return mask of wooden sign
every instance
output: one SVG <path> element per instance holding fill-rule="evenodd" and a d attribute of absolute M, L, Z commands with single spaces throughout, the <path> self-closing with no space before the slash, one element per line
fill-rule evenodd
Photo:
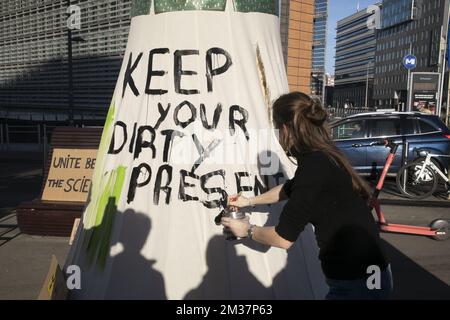
<path fill-rule="evenodd" d="M 80 202 L 86 202 L 91 183 L 91 180 L 95 166 L 97 150 L 91 149 L 54 149 L 49 171 L 44 190 L 42 200 L 55 201 Z"/>
<path fill-rule="evenodd" d="M 53 255 L 48 273 L 42 288 L 38 297 L 38 300 L 66 300 L 68 294 L 68 290 L 66 285 L 64 276 L 62 271 L 55 256 Z"/>

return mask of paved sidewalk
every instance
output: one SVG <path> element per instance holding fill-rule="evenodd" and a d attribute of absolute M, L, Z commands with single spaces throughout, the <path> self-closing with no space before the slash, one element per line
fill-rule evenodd
<path fill-rule="evenodd" d="M 67 238 L 40 237 L 24 235 L 21 235 L 17 227 L 17 223 L 14 213 L 0 219 L 0 262 L 0 300 L 35 300 L 38 296 L 48 271 L 52 255 L 56 256 L 60 264 L 63 265 L 70 248 Z"/>
<path fill-rule="evenodd" d="M 412 206 L 421 207 L 433 207 L 450 208 L 450 201 L 448 198 L 446 190 L 440 190 L 434 195 L 422 200 L 409 199 L 402 195 L 401 195 L 396 186 L 395 179 L 390 178 L 386 180 L 386 181 L 382 191 L 380 195 L 380 203 L 387 205 Z"/>

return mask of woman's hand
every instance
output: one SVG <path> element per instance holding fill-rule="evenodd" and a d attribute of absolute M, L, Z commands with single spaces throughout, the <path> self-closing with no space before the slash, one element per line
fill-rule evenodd
<path fill-rule="evenodd" d="M 236 212 L 243 208 L 251 206 L 252 204 L 249 198 L 242 196 L 242 193 L 239 193 L 239 194 L 231 196 L 228 197 L 228 209 L 230 209 L 232 211 Z"/>
<path fill-rule="evenodd" d="M 229 228 L 229 229 L 233 234 L 235 236 L 239 238 L 246 238 L 248 235 L 248 230 L 249 230 L 251 226 L 249 221 L 249 217 L 247 216 L 246 218 L 240 219 L 226 218 L 222 218 L 221 222 L 224 227 Z"/>
<path fill-rule="evenodd" d="M 277 203 L 288 198 L 283 189 L 284 184 L 282 184 L 273 188 L 269 191 L 261 195 L 251 198 L 247 198 L 242 196 L 242 192 L 236 195 L 230 196 L 228 197 L 228 201 L 227 206 L 229 210 L 236 212 L 243 208 L 247 207 L 263 205 L 267 205 Z"/>

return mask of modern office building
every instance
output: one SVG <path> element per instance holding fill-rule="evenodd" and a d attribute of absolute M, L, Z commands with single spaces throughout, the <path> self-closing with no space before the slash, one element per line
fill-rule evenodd
<path fill-rule="evenodd" d="M 333 105 L 336 107 L 369 107 L 373 106 L 372 97 L 373 91 L 374 65 L 376 46 L 376 29 L 372 22 L 375 14 L 380 11 L 369 9 L 364 9 L 337 22 L 337 28 L 335 66 L 335 77 L 334 100 Z M 375 6 L 379 8 L 380 4 Z"/>
<path fill-rule="evenodd" d="M 313 27 L 314 13 L 314 0 L 281 0 L 281 36 L 287 70 L 289 84 L 292 91 L 300 91 L 310 95 L 312 57 Z"/>
<path fill-rule="evenodd" d="M 133 14 L 132 7 L 149 6 L 150 0 L 1 0 L 0 5 L 0 117 L 39 120 L 57 120 L 66 121 L 72 109 L 75 120 L 88 119 L 103 119 L 109 106 L 125 51 L 130 22 L 130 18 Z M 314 0 L 281 0 L 280 7 L 281 28 L 286 65 L 289 76 L 289 83 L 292 90 L 299 90 L 309 93 L 310 86 L 312 34 Z M 67 13 L 68 3 L 78 6 L 81 10 L 80 30 L 72 29 L 73 89 L 69 89 L 68 42 Z"/>
<path fill-rule="evenodd" d="M 67 11 L 69 0 L 1 0 L 0 8 L 0 108 L 7 117 L 17 118 L 56 120 L 66 120 L 69 110 L 68 44 Z M 70 4 L 79 6 L 81 20 L 77 18 L 77 11 L 72 12 L 74 27 L 80 22 L 80 30 L 74 29 L 72 33 L 73 78 L 73 113 L 75 119 L 103 119 L 109 106 L 118 73 L 123 59 L 129 28 L 131 0 L 72 0 Z"/>
<path fill-rule="evenodd" d="M 445 40 L 441 46 L 441 35 L 443 40 L 447 38 L 446 21 L 448 16 L 449 0 L 422 1 L 414 0 L 384 0 L 381 15 L 381 29 L 377 34 L 377 45 L 375 67 L 376 68 L 374 97 L 376 105 L 381 108 L 403 110 L 407 109 L 407 95 L 408 71 L 402 66 L 403 58 L 409 54 L 417 56 L 417 66 L 414 72 L 441 72 L 442 64 L 445 52 Z"/>
<path fill-rule="evenodd" d="M 323 93 L 325 70 L 326 41 L 327 37 L 328 6 L 328 0 L 316 0 L 315 3 L 314 20 L 313 33 L 312 62 L 311 85 L 311 94 L 315 96 L 322 97 Z"/>

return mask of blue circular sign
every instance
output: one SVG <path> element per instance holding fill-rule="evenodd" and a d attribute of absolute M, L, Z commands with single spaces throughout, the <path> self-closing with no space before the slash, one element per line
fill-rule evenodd
<path fill-rule="evenodd" d="M 413 55 L 408 55 L 404 57 L 403 61 L 403 65 L 406 69 L 410 70 L 416 68 L 417 66 L 417 57 Z"/>

